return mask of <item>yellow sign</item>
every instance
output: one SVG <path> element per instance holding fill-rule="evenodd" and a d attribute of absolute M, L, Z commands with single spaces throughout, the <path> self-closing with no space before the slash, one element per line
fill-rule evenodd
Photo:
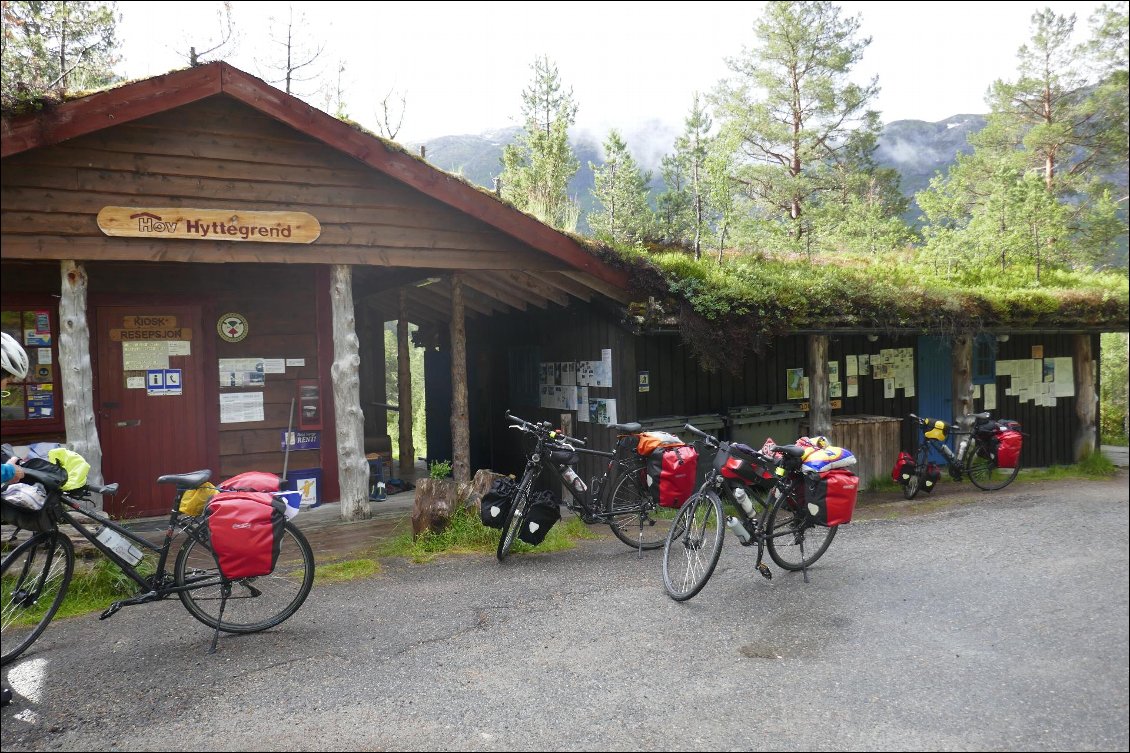
<path fill-rule="evenodd" d="M 317 219 L 308 213 L 297 212 L 228 210 L 181 208 L 154 208 L 106 206 L 98 213 L 97 222 L 101 231 L 109 236 L 221 241 L 305 244 L 311 243 L 319 237 L 321 228 Z"/>

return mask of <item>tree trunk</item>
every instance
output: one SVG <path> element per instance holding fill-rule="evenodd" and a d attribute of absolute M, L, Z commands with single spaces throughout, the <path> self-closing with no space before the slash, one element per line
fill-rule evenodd
<path fill-rule="evenodd" d="M 829 397 L 828 364 L 828 338 L 824 335 L 809 335 L 807 341 L 807 366 L 810 376 L 809 381 L 810 393 L 809 430 L 810 436 L 827 435 L 832 433 L 831 409 Z"/>
<path fill-rule="evenodd" d="M 63 402 L 64 423 L 67 443 L 90 464 L 89 483 L 104 484 L 101 466 L 102 454 L 96 423 L 96 415 L 93 403 L 93 369 L 90 353 L 90 333 L 87 316 L 88 278 L 83 265 L 70 260 L 61 262 L 60 336 L 58 350 Z"/>
<path fill-rule="evenodd" d="M 1079 422 L 1074 442 L 1074 460 L 1077 462 L 1096 449 L 1096 423 L 1098 399 L 1096 388 L 1096 367 L 1092 346 L 1092 336 L 1087 334 L 1076 334 L 1074 338 L 1074 377 L 1076 385 L 1076 415 Z"/>
<path fill-rule="evenodd" d="M 341 517 L 346 520 L 356 520 L 370 517 L 368 481 L 369 468 L 364 455 L 364 416 L 360 403 L 360 368 L 359 344 L 355 329 L 351 266 L 345 265 L 334 265 L 331 272 L 331 298 L 334 359 L 330 369 L 336 424 L 336 440 L 341 502 Z"/>
<path fill-rule="evenodd" d="M 451 292 L 452 298 L 451 304 L 452 314 L 450 334 L 451 346 L 451 370 L 452 392 L 451 417 L 453 464 L 452 475 L 456 482 L 466 482 L 470 480 L 469 461 L 469 430 L 466 358 L 466 337 L 464 311 L 463 284 L 460 273 L 455 273 L 452 278 Z"/>
<path fill-rule="evenodd" d="M 398 367 L 398 398 L 399 414 L 398 418 L 399 440 L 400 472 L 402 476 L 411 475 L 415 462 L 415 453 L 413 439 L 413 425 L 414 411 L 412 395 L 412 383 L 410 357 L 409 324 L 407 317 L 407 291 L 401 289 L 399 300 L 399 310 L 397 326 Z"/>
<path fill-rule="evenodd" d="M 955 339 L 953 346 L 951 367 L 952 373 L 952 405 L 955 419 L 973 412 L 973 391 L 972 376 L 973 338 L 969 335 L 962 335 Z"/>

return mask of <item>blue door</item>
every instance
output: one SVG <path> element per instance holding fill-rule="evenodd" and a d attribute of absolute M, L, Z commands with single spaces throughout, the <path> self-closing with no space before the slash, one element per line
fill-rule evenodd
<path fill-rule="evenodd" d="M 942 420 L 949 424 L 953 420 L 952 389 L 952 351 L 950 341 L 946 338 L 930 336 L 922 336 L 918 338 L 916 367 L 917 375 L 917 394 L 918 408 L 916 412 L 920 417 Z M 942 464 L 946 462 L 936 450 L 931 450 L 930 461 Z M 947 444 L 953 449 L 952 435 L 947 440 Z"/>

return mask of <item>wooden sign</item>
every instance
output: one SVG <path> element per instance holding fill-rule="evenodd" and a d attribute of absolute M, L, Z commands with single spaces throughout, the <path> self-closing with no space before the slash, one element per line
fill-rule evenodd
<path fill-rule="evenodd" d="M 177 208 L 154 208 L 106 206 L 98 213 L 97 222 L 101 231 L 107 236 L 243 242 L 310 244 L 319 237 L 321 228 L 317 219 L 308 213 L 296 212 Z"/>
<path fill-rule="evenodd" d="M 167 340 L 181 340 L 188 341 L 192 339 L 192 332 L 190 328 L 172 327 L 145 327 L 141 328 L 110 328 L 110 341 L 144 341 Z"/>

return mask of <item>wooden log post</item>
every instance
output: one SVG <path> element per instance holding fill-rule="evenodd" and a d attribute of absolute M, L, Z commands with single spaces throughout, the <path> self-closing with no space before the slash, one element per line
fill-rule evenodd
<path fill-rule="evenodd" d="M 1076 407 L 1077 427 L 1073 449 L 1074 460 L 1078 462 L 1096 449 L 1096 435 L 1098 396 L 1096 388 L 1096 366 L 1092 345 L 1092 336 L 1088 334 L 1075 334 L 1074 339 L 1074 376 L 1076 388 Z"/>
<path fill-rule="evenodd" d="M 413 409 L 407 290 L 401 289 L 399 296 L 399 311 L 397 325 L 397 340 L 398 406 L 399 452 L 400 472 L 402 476 L 411 475 L 415 461 L 415 452 L 413 438 Z"/>
<path fill-rule="evenodd" d="M 460 273 L 455 273 L 452 278 L 451 291 L 451 322 L 450 326 L 452 395 L 451 414 L 452 446 L 452 475 L 456 482 L 466 482 L 470 481 L 468 394 L 466 360 L 466 334 L 464 312 L 463 282 Z"/>
<path fill-rule="evenodd" d="M 367 519 L 371 514 L 368 502 L 368 483 L 369 471 L 364 452 L 364 414 L 360 404 L 360 370 L 359 341 L 356 333 L 352 284 L 352 268 L 347 265 L 333 265 L 331 272 L 331 299 L 334 358 L 330 371 L 331 375 L 336 427 L 336 442 L 341 502 L 340 516 L 345 520 Z"/>
<path fill-rule="evenodd" d="M 969 335 L 961 335 L 954 340 L 952 349 L 951 370 L 953 418 L 958 419 L 973 412 L 973 383 L 972 379 L 973 359 L 973 337 Z M 951 417 L 941 417 L 946 420 Z"/>
<path fill-rule="evenodd" d="M 831 407 L 829 393 L 828 366 L 828 338 L 824 335 L 809 335 L 807 339 L 807 368 L 809 375 L 809 436 L 832 435 Z"/>
<path fill-rule="evenodd" d="M 93 369 L 90 354 L 90 333 L 87 315 L 88 278 L 83 265 L 70 260 L 61 262 L 61 295 L 59 307 L 60 327 L 58 353 L 62 384 L 64 423 L 67 444 L 90 464 L 89 483 L 104 484 L 101 465 L 102 455 L 93 400 Z M 96 503 L 102 510 L 100 498 Z"/>

